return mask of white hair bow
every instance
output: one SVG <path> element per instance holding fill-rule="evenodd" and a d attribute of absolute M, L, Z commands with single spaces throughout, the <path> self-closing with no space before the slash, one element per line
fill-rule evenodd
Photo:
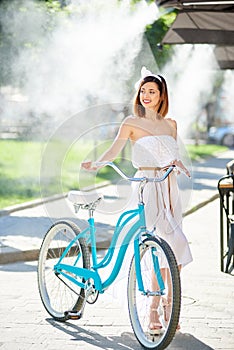
<path fill-rule="evenodd" d="M 144 65 L 141 70 L 141 77 L 135 84 L 135 88 L 137 91 L 139 87 L 141 82 L 142 82 L 143 79 L 149 76 L 152 76 L 156 78 L 161 82 L 162 82 L 162 81 L 161 77 L 152 73 L 151 71 L 147 70 L 147 69 Z"/>

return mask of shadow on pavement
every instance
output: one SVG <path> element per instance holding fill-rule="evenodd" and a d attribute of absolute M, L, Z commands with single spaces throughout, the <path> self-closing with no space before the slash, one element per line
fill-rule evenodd
<path fill-rule="evenodd" d="M 87 220 L 76 218 L 65 217 L 57 218 L 51 218 L 43 216 L 39 217 L 27 216 L 14 216 L 13 215 L 4 217 L 4 221 L 2 222 L 2 226 L 0 236 L 5 237 L 6 236 L 17 237 L 22 236 L 42 239 L 51 226 L 55 223 L 59 221 L 71 221 L 74 223 L 82 230 L 87 227 Z M 97 230 L 102 230 L 104 229 L 109 231 L 114 228 L 114 226 L 106 224 L 96 221 Z"/>
<path fill-rule="evenodd" d="M 60 221 L 71 221 L 76 224 L 81 231 L 87 227 L 87 221 L 82 219 L 76 219 L 67 217 L 59 219 L 55 218 L 39 217 L 13 216 L 8 216 L 3 218 L 2 219 L 2 226 L 0 234 L 0 265 L 17 262 L 30 261 L 38 260 L 39 250 L 41 246 L 41 243 L 45 235 L 53 223 Z M 96 221 L 96 227 L 97 249 L 108 249 L 114 230 L 114 226 Z"/>
<path fill-rule="evenodd" d="M 229 161 L 230 163 L 230 158 L 217 158 L 217 156 L 210 156 L 207 158 L 205 158 L 203 162 L 194 162 L 193 167 L 196 168 L 196 166 L 207 168 L 211 167 L 214 168 L 220 169 L 224 169 L 224 173 L 226 170 L 226 165 Z"/>
<path fill-rule="evenodd" d="M 103 336 L 98 333 L 73 324 L 68 322 L 64 323 L 60 323 L 50 318 L 45 320 L 59 330 L 66 333 L 71 336 L 72 336 L 74 341 L 81 341 L 103 349 L 118 350 L 126 350 L 126 348 L 132 350 L 139 350 L 144 348 L 139 344 L 133 332 L 124 332 L 119 335 L 121 336 Z M 178 332 L 172 342 L 167 348 L 170 350 L 186 350 L 190 349 L 195 350 L 212 350 L 214 349 L 202 342 L 191 334 Z"/>
<path fill-rule="evenodd" d="M 192 335 L 188 333 L 184 333 L 178 332 L 173 340 L 173 341 L 168 348 L 170 350 L 183 350 L 181 349 L 188 350 L 188 349 L 195 350 L 213 350 L 213 348 L 212 348 L 201 341 Z"/>
<path fill-rule="evenodd" d="M 74 341 L 81 341 L 87 343 L 85 344 L 90 344 L 101 349 L 112 350 L 126 350 L 126 348 L 130 350 L 138 350 L 143 349 L 137 341 L 133 333 L 124 333 L 119 336 L 103 336 L 98 333 L 73 324 L 68 322 L 64 323 L 59 323 L 52 319 L 47 319 L 47 322 L 51 324 L 54 327 L 61 331 L 66 333 L 70 336 L 72 336 Z"/>
<path fill-rule="evenodd" d="M 217 183 L 220 178 L 225 175 L 226 175 L 226 165 L 230 160 L 230 158 L 226 158 L 218 159 L 218 161 L 217 162 L 217 157 L 209 157 L 209 161 L 202 163 L 204 162 L 199 162 L 194 164 L 193 167 L 192 175 L 193 183 L 193 190 L 217 190 Z M 221 169 L 223 170 L 221 174 Z"/>
<path fill-rule="evenodd" d="M 27 262 L 21 262 L 6 264 L 0 266 L 0 271 L 11 272 L 37 272 L 37 261 L 33 261 L 35 262 L 25 263 Z"/>

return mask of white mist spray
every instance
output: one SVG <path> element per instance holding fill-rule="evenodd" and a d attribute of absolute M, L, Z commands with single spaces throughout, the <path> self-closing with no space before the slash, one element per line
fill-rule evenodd
<path fill-rule="evenodd" d="M 74 10 L 67 20 L 57 18 L 56 28 L 51 32 L 49 39 L 43 40 L 41 27 L 46 24 L 46 15 L 35 16 L 35 4 L 31 1 L 22 1 L 22 8 L 27 8 L 26 15 L 20 12 L 14 14 L 14 20 L 11 20 L 12 30 L 18 33 L 18 37 L 24 36 L 43 43 L 32 58 L 30 50 L 22 45 L 22 49 L 14 64 L 13 73 L 17 78 L 21 76 L 24 80 L 22 92 L 28 97 L 29 110 L 34 114 L 44 116 L 54 125 L 62 122 L 73 114 L 79 111 L 96 104 L 129 101 L 129 96 L 126 96 L 126 91 L 127 82 L 134 68 L 134 60 L 141 49 L 144 30 L 146 25 L 157 19 L 157 9 L 155 4 L 148 5 L 145 1 L 140 2 L 133 10 L 128 1 L 106 0 L 91 0 L 87 2 L 74 0 L 70 3 Z M 5 25 L 7 27 L 9 18 L 5 18 Z"/>
<path fill-rule="evenodd" d="M 234 101 L 233 97 L 234 85 L 234 74 L 233 70 L 226 70 L 224 73 L 224 82 L 222 88 L 222 94 L 220 104 L 220 113 L 221 111 L 220 119 L 222 119 L 224 123 L 229 123 L 233 125 L 234 123 Z"/>
<path fill-rule="evenodd" d="M 170 63 L 165 66 L 163 72 L 168 82 L 170 95 L 170 116 L 178 121 L 179 133 L 184 137 L 187 135 L 189 127 L 194 123 L 198 115 L 202 113 L 202 109 L 209 100 L 215 76 L 217 72 L 216 68 L 217 64 L 214 57 L 213 51 L 213 47 L 209 45 L 187 45 L 177 45 L 175 48 L 175 53 Z"/>

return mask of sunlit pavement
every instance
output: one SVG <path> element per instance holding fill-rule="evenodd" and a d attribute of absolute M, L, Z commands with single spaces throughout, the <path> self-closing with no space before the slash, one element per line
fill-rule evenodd
<path fill-rule="evenodd" d="M 36 262 L 20 262 L 12 264 L 0 265 L 1 292 L 0 305 L 0 350 L 11 349 L 23 350 L 30 349 L 56 349 L 60 348 L 73 349 L 141 349 L 132 332 L 127 313 L 121 309 L 119 305 L 109 297 L 108 292 L 100 297 L 95 305 L 87 305 L 83 319 L 64 324 L 53 321 L 43 308 L 37 289 Z M 184 218 L 184 230 L 190 243 L 194 261 L 182 271 L 182 288 L 183 292 L 181 316 L 181 331 L 177 333 L 168 349 L 189 349 L 193 350 L 202 349 L 219 349 L 225 350 L 234 348 L 234 280 L 233 276 L 220 272 L 219 251 L 219 200 L 216 199 Z M 40 243 L 42 236 L 33 234 L 40 231 L 39 220 L 33 225 L 35 218 L 41 219 L 39 208 L 32 208 L 25 214 L 17 212 L 9 216 L 0 218 L 2 241 L 10 243 L 22 241 L 18 251 L 27 243 L 29 247 L 36 242 Z M 231 157 L 231 153 L 222 156 L 217 165 L 199 164 L 199 174 L 205 174 L 204 187 L 193 191 L 193 197 L 204 193 L 201 197 L 205 197 L 205 191 L 210 191 L 209 195 L 216 193 L 212 181 L 218 183 L 214 179 L 214 170 L 209 176 L 209 169 L 216 169 L 218 178 L 225 174 L 225 169 L 222 164 L 226 164 Z M 26 221 L 25 232 L 19 222 L 23 217 Z M 213 179 L 209 184 L 209 189 L 206 180 L 210 175 Z M 50 219 L 44 224 L 43 229 L 47 230 Z M 105 217 L 106 222 L 100 222 L 105 228 L 109 219 Z M 30 218 L 30 210 L 34 210 L 34 215 Z M 199 182 L 202 186 L 202 175 Z M 196 204 L 192 198 L 191 203 Z M 100 213 L 100 218 L 105 216 Z"/>

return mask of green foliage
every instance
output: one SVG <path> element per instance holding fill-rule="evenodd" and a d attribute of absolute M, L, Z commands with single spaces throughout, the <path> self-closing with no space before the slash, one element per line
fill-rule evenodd
<path fill-rule="evenodd" d="M 64 149 L 68 147 L 60 141 L 55 141 L 51 148 L 53 152 L 46 156 L 46 144 L 41 142 L 27 141 L 0 140 L 0 208 L 39 198 L 41 198 L 41 194 L 48 196 L 60 193 L 65 193 L 72 189 L 80 189 L 94 185 L 107 180 L 112 181 L 116 177 L 111 168 L 107 167 L 103 169 L 97 174 L 92 172 L 80 171 L 80 164 L 93 148 L 92 140 L 85 143 L 78 143 L 74 145 L 63 154 Z M 42 157 L 48 157 L 47 165 L 53 167 L 56 162 L 59 162 L 58 174 L 51 175 L 49 168 L 48 171 L 49 177 L 45 179 L 42 178 L 41 169 L 41 163 Z M 133 174 L 130 162 L 125 162 L 123 167 L 129 174 Z M 60 152 L 64 157 L 60 160 Z M 106 144 L 105 149 L 109 146 Z"/>
<path fill-rule="evenodd" d="M 63 1 L 51 0 L 34 0 L 26 2 L 22 0 L 14 0 L 10 1 L 6 0 L 2 0 L 0 3 L 0 47 L 1 53 L 0 76 L 1 85 L 6 85 L 21 86 L 24 79 L 24 74 L 15 74 L 15 72 L 19 73 L 21 61 L 26 57 L 35 65 L 40 63 L 39 60 L 39 53 L 44 49 L 46 40 L 49 40 L 51 34 L 59 21 L 67 19 L 70 14 L 69 8 L 63 5 Z M 18 79 L 16 82 L 16 75 Z"/>
<path fill-rule="evenodd" d="M 26 2 L 22 0 L 2 0 L 0 3 L 0 48 L 1 52 L 0 79 L 2 85 L 11 85 L 21 87 L 25 78 L 24 69 L 21 73 L 21 65 L 24 65 L 25 59 L 31 66 L 40 64 L 40 58 L 41 54 L 46 47 L 54 30 L 60 21 L 63 21 L 69 25 L 69 17 L 76 15 L 76 12 L 82 11 L 82 6 L 66 6 L 70 2 L 65 0 L 33 0 Z M 170 13 L 163 15 L 156 21 L 146 27 L 145 33 L 154 56 L 160 69 L 163 66 L 172 53 L 172 46 L 165 45 L 162 51 L 157 45 L 161 40 L 175 18 L 175 12 Z M 132 6 L 134 7 L 138 0 L 132 0 Z M 149 3 L 154 1 L 148 1 Z"/>
<path fill-rule="evenodd" d="M 3 207 L 15 204 L 31 199 L 40 197 L 39 176 L 40 165 L 39 158 L 40 160 L 43 145 L 39 143 L 8 141 L 1 140 L 0 143 L 0 207 L 3 208 Z"/>
<path fill-rule="evenodd" d="M 194 145 L 190 144 L 192 145 L 187 145 L 186 147 L 189 153 L 190 157 L 192 161 L 197 160 L 210 156 L 214 156 L 218 153 L 223 152 L 227 150 L 227 147 L 219 145 L 213 144 L 206 144 Z"/>
<path fill-rule="evenodd" d="M 173 45 L 165 45 L 161 46 L 161 42 L 166 33 L 175 19 L 178 11 L 174 9 L 173 12 L 171 9 L 169 13 L 162 13 L 159 19 L 158 19 L 153 23 L 146 26 L 145 33 L 147 39 L 151 48 L 152 52 L 159 67 L 161 69 L 172 55 L 173 53 Z M 142 1 L 143 0 L 130 0 L 133 6 Z M 148 3 L 154 3 L 156 0 L 147 0 Z"/>
<path fill-rule="evenodd" d="M 176 11 L 174 11 L 163 15 L 157 20 L 152 24 L 147 25 L 145 33 L 153 54 L 157 63 L 160 69 L 161 69 L 172 55 L 173 51 L 173 46 L 171 45 L 163 45 L 163 48 L 160 43 L 171 25 L 174 21 L 176 17 Z"/>

